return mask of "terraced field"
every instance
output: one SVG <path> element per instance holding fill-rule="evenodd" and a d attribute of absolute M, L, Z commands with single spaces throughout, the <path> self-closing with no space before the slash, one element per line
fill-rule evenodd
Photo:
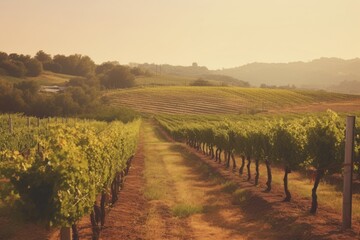
<path fill-rule="evenodd" d="M 140 88 L 125 90 L 117 90 L 104 93 L 112 106 L 126 106 L 145 113 L 195 114 L 228 114 L 247 113 L 263 111 L 287 111 L 289 112 L 304 111 L 311 108 L 321 111 L 330 108 L 339 111 L 338 107 L 345 106 L 350 106 L 351 110 L 360 109 L 360 96 L 332 93 L 317 91 L 290 90 L 278 89 L 243 88 L 237 87 L 184 87 L 175 86 L 171 87 L 164 87 Z"/>

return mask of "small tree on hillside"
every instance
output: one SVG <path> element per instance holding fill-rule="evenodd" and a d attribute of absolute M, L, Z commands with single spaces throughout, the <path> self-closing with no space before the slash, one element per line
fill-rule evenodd
<path fill-rule="evenodd" d="M 101 79 L 101 84 L 105 87 L 110 89 L 123 88 L 129 88 L 135 86 L 135 79 L 134 75 L 132 75 L 127 67 L 122 66 L 118 65 L 120 66 L 116 66 L 104 75 Z"/>
<path fill-rule="evenodd" d="M 50 54 L 46 54 L 44 51 L 41 50 L 37 52 L 35 56 L 35 60 L 36 59 L 39 61 L 43 63 L 47 63 L 52 61 L 52 59 Z"/>
<path fill-rule="evenodd" d="M 193 86 L 212 86 L 212 84 L 208 81 L 201 78 L 198 79 L 194 81 L 189 85 Z"/>
<path fill-rule="evenodd" d="M 41 74 L 43 70 L 43 66 L 41 62 L 38 60 L 33 58 L 29 60 L 25 63 L 27 70 L 27 71 L 26 75 L 31 77 L 35 77 L 40 75 Z"/>

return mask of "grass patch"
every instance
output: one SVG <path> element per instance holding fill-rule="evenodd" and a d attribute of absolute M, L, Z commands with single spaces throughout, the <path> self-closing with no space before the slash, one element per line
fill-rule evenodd
<path fill-rule="evenodd" d="M 232 204 L 237 205 L 241 205 L 245 204 L 246 201 L 250 199 L 250 193 L 247 191 L 243 189 L 237 189 L 237 190 L 233 192 L 232 197 Z"/>
<path fill-rule="evenodd" d="M 151 200 L 158 200 L 162 198 L 163 198 L 164 194 L 162 190 L 156 187 L 147 187 L 144 191 L 144 197 L 145 195 L 146 199 Z"/>
<path fill-rule="evenodd" d="M 170 210 L 172 210 L 172 214 L 177 217 L 182 218 L 188 217 L 194 214 L 201 213 L 203 213 L 204 209 L 203 206 L 189 204 L 183 203 L 181 203 L 176 205 Z"/>
<path fill-rule="evenodd" d="M 228 181 L 223 184 L 222 185 L 222 191 L 226 192 L 227 193 L 231 193 L 235 192 L 238 188 L 238 184 L 234 183 L 236 182 L 230 181 Z"/>

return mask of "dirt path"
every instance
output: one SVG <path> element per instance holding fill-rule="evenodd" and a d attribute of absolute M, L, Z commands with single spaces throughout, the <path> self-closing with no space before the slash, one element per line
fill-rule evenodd
<path fill-rule="evenodd" d="M 145 177 L 147 180 L 145 194 L 149 200 L 150 205 L 148 218 L 146 224 L 146 239 L 245 239 L 249 237 L 249 232 L 244 232 L 244 228 L 262 229 L 267 226 L 251 226 L 243 216 L 243 214 L 237 206 L 232 204 L 230 195 L 224 193 L 221 186 L 216 178 L 209 178 L 210 171 L 195 155 L 187 153 L 181 144 L 170 142 L 162 136 L 158 130 L 149 124 L 145 124 L 145 143 L 144 147 L 145 157 Z"/>

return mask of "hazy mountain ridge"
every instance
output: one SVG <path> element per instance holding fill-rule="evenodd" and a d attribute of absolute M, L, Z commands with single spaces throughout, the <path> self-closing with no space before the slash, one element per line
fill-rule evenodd
<path fill-rule="evenodd" d="M 242 79 L 254 86 L 258 86 L 262 84 L 275 85 L 295 85 L 298 87 L 327 89 L 331 86 L 339 84 L 345 81 L 360 81 L 360 59 L 357 58 L 349 60 L 345 60 L 338 58 L 322 58 L 307 62 L 274 63 L 252 63 L 238 67 L 214 71 L 215 73 L 225 75 L 231 76 L 238 79 Z"/>
<path fill-rule="evenodd" d="M 137 64 L 139 67 L 150 70 L 156 74 L 164 74 L 184 76 L 190 76 L 209 79 L 213 76 L 217 81 L 223 78 L 223 82 L 232 85 L 240 85 L 248 83 L 252 86 L 259 86 L 263 84 L 270 86 L 289 86 L 294 85 L 298 88 L 302 88 L 321 89 L 346 93 L 360 93 L 358 85 L 360 82 L 360 58 L 346 60 L 338 58 L 321 58 L 306 62 L 301 61 L 285 63 L 260 63 L 256 62 L 237 67 L 218 70 L 209 70 L 207 67 L 199 66 L 195 63 L 190 66 L 175 66 L 167 64 L 157 65 L 159 64 Z M 237 80 L 241 84 L 236 84 Z"/>

